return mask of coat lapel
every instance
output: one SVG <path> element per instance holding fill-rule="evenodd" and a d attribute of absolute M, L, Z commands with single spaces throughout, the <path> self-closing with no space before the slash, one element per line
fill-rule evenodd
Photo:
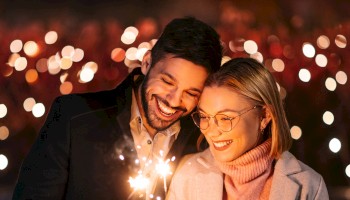
<path fill-rule="evenodd" d="M 292 200 L 299 199 L 300 193 L 301 188 L 300 187 L 294 180 L 290 178 L 290 175 L 292 175 L 301 171 L 301 167 L 298 162 L 294 159 L 290 159 L 294 156 L 288 152 L 284 152 L 281 157 L 277 162 L 275 166 L 273 178 L 270 193 L 270 200 L 280 200 L 278 199 Z"/>

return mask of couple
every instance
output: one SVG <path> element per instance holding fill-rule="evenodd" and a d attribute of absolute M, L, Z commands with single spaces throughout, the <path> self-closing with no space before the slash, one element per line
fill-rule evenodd
<path fill-rule="evenodd" d="M 327 198 L 327 193 L 322 177 L 298 161 L 288 151 L 290 140 L 288 127 L 274 81 L 261 65 L 250 59 L 231 60 L 206 82 L 209 75 L 219 70 L 221 62 L 222 52 L 219 36 L 210 26 L 193 18 L 180 18 L 172 21 L 168 24 L 152 50 L 145 55 L 140 69 L 135 70 L 120 84 L 114 90 L 83 94 L 76 94 L 58 97 L 53 104 L 37 139 L 23 163 L 12 199 L 150 199 L 165 198 L 165 192 L 169 185 L 170 177 L 164 183 L 155 170 L 157 160 L 169 160 L 173 170 L 179 166 L 169 189 L 167 199 L 202 199 L 201 195 L 215 199 L 234 199 L 236 195 L 251 195 L 253 190 L 258 196 L 295 195 L 288 198 Z M 209 143 L 209 149 L 179 162 L 184 155 L 196 152 L 196 140 L 203 137 L 192 121 L 191 116 Z M 133 189 L 127 181 L 138 175 L 147 177 L 149 181 L 144 193 Z M 249 184 L 250 190 L 242 192 Z M 242 162 L 249 164 L 242 169 Z M 240 168 L 235 168 L 238 161 Z M 234 178 L 239 178 L 239 185 Z M 245 175 L 251 176 L 248 181 Z"/>

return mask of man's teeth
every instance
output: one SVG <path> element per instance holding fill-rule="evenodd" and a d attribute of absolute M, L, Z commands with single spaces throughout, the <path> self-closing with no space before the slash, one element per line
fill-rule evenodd
<path fill-rule="evenodd" d="M 160 110 L 164 115 L 168 115 L 169 116 L 175 113 L 177 111 L 175 110 L 171 108 L 170 108 L 160 101 L 158 99 L 157 103 L 158 101 L 158 105 L 160 109 Z"/>
<path fill-rule="evenodd" d="M 234 141 L 230 140 L 229 141 L 215 142 L 213 142 L 214 146 L 220 148 L 228 145 L 232 143 Z"/>

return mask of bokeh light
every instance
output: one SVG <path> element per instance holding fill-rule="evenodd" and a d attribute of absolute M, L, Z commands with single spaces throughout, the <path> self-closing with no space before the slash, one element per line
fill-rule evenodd
<path fill-rule="evenodd" d="M 250 57 L 260 62 L 261 63 L 263 63 L 264 59 L 263 55 L 259 52 L 257 52 L 255 53 L 250 55 Z"/>
<path fill-rule="evenodd" d="M 253 54 L 257 52 L 258 48 L 258 47 L 255 41 L 251 40 L 248 40 L 244 42 L 244 46 L 243 46 L 245 51 L 249 54 Z"/>
<path fill-rule="evenodd" d="M 4 118 L 7 114 L 7 106 L 4 104 L 0 104 L 0 118 Z"/>
<path fill-rule="evenodd" d="M 278 59 L 273 59 L 272 63 L 272 67 L 275 71 L 280 72 L 284 71 L 285 65 L 283 61 L 283 60 L 276 58 Z"/>
<path fill-rule="evenodd" d="M 315 49 L 313 45 L 309 43 L 304 43 L 302 49 L 304 55 L 309 58 L 313 58 L 315 55 Z"/>
<path fill-rule="evenodd" d="M 8 60 L 8 63 L 6 63 L 10 66 L 14 67 L 15 65 L 16 60 L 22 56 L 18 55 L 20 54 L 15 53 L 11 54 Z"/>
<path fill-rule="evenodd" d="M 335 138 L 334 138 L 330 140 L 329 145 L 329 149 L 334 153 L 338 153 L 340 151 L 341 147 L 341 143 L 339 139 Z"/>
<path fill-rule="evenodd" d="M 8 165 L 8 160 L 6 156 L 2 154 L 0 154 L 0 170 L 2 170 L 6 169 L 6 168 Z"/>
<path fill-rule="evenodd" d="M 38 79 L 38 72 L 34 69 L 30 69 L 26 72 L 25 77 L 26 81 L 30 84 L 35 83 Z"/>
<path fill-rule="evenodd" d="M 299 74 L 297 75 L 299 75 L 299 79 L 304 82 L 309 82 L 311 78 L 311 74 L 309 70 L 303 68 L 299 70 Z"/>
<path fill-rule="evenodd" d="M 53 31 L 50 31 L 46 33 L 45 38 L 45 43 L 48 44 L 53 44 L 57 41 L 58 37 L 58 36 L 57 32 Z"/>
<path fill-rule="evenodd" d="M 69 45 L 68 45 L 63 48 L 62 49 L 61 53 L 62 57 L 72 57 L 74 54 L 75 50 L 73 46 Z"/>
<path fill-rule="evenodd" d="M 65 57 L 62 57 L 60 61 L 60 65 L 61 69 L 66 70 L 72 67 L 73 62 L 71 58 L 72 57 L 63 56 Z"/>
<path fill-rule="evenodd" d="M 345 36 L 340 34 L 338 34 L 335 39 L 335 44 L 340 48 L 345 48 L 347 45 L 347 40 Z"/>
<path fill-rule="evenodd" d="M 48 59 L 44 58 L 39 59 L 36 63 L 36 68 L 38 72 L 43 73 L 48 71 Z"/>
<path fill-rule="evenodd" d="M 28 63 L 26 58 L 24 57 L 21 57 L 17 58 L 14 64 L 15 69 L 18 71 L 22 71 L 26 68 Z"/>
<path fill-rule="evenodd" d="M 67 81 L 63 82 L 60 86 L 60 93 L 64 95 L 66 94 L 70 94 L 73 90 L 73 84 L 71 82 Z"/>
<path fill-rule="evenodd" d="M 342 71 L 338 71 L 336 74 L 336 80 L 339 84 L 343 85 L 347 83 L 347 77 L 346 73 Z"/>
<path fill-rule="evenodd" d="M 8 138 L 9 134 L 9 129 L 5 126 L 0 126 L 0 140 L 6 140 Z"/>
<path fill-rule="evenodd" d="M 82 49 L 78 48 L 76 48 L 73 53 L 72 57 L 71 58 L 73 62 L 80 62 L 84 57 L 84 51 Z"/>
<path fill-rule="evenodd" d="M 128 27 L 127 27 L 121 37 L 121 41 L 125 44 L 133 44 L 131 43 L 135 42 L 136 38 L 138 34 L 138 32 L 137 28 L 136 28 L 132 26 Z"/>
<path fill-rule="evenodd" d="M 121 48 L 116 48 L 112 50 L 111 55 L 111 59 L 116 62 L 120 62 L 124 60 L 125 56 L 125 51 Z"/>
<path fill-rule="evenodd" d="M 292 126 L 290 131 L 291 133 L 291 137 L 295 140 L 301 139 L 300 138 L 302 135 L 302 131 L 300 127 L 296 126 Z"/>
<path fill-rule="evenodd" d="M 33 41 L 29 41 L 25 43 L 23 47 L 23 49 L 26 55 L 30 56 L 28 57 L 33 57 L 37 55 L 39 52 L 39 47 L 37 43 Z"/>
<path fill-rule="evenodd" d="M 23 47 L 23 43 L 22 41 L 17 39 L 17 40 L 12 41 L 10 45 L 10 51 L 13 53 L 17 53 L 21 51 Z"/>
<path fill-rule="evenodd" d="M 35 99 L 32 97 L 28 97 L 23 103 L 24 110 L 28 112 L 31 112 L 33 108 L 33 107 L 36 103 Z"/>
<path fill-rule="evenodd" d="M 316 64 L 320 67 L 326 67 L 326 66 L 328 62 L 328 60 L 326 56 L 322 54 L 318 54 L 317 56 L 316 54 L 315 60 Z"/>
<path fill-rule="evenodd" d="M 334 121 L 334 117 L 333 113 L 329 112 L 331 111 L 326 111 L 325 113 L 324 111 L 323 118 L 323 122 L 328 125 L 331 125 Z"/>
<path fill-rule="evenodd" d="M 350 178 L 350 164 L 348 165 L 347 166 L 345 170 L 346 175 Z"/>
<path fill-rule="evenodd" d="M 330 41 L 328 37 L 324 35 L 322 35 L 318 37 L 317 42 L 317 46 L 321 49 L 327 49 L 329 47 L 330 43 Z"/>
<path fill-rule="evenodd" d="M 126 58 L 130 60 L 137 60 L 136 54 L 137 52 L 137 48 L 133 47 L 132 47 L 128 49 L 127 48 L 126 54 Z"/>
<path fill-rule="evenodd" d="M 43 116 L 45 112 L 45 108 L 44 104 L 40 103 L 37 103 L 33 106 L 32 110 L 33 116 L 37 118 L 41 117 Z"/>
<path fill-rule="evenodd" d="M 335 90 L 337 86 L 337 81 L 336 83 L 335 79 L 329 77 L 329 78 L 326 79 L 325 84 L 326 88 L 330 91 L 334 91 Z"/>
<path fill-rule="evenodd" d="M 91 68 L 85 67 L 87 68 L 83 68 L 80 73 L 80 77 L 79 75 L 81 81 L 84 83 L 90 82 L 94 77 L 94 72 Z"/>

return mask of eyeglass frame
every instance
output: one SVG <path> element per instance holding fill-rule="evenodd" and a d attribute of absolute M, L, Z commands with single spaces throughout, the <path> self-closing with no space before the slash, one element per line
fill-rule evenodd
<path fill-rule="evenodd" d="M 242 116 L 244 114 L 249 112 L 250 111 L 259 107 L 263 107 L 260 105 L 255 105 L 255 106 L 239 113 L 237 116 L 233 117 L 228 116 L 224 114 L 218 113 L 213 116 L 214 115 L 209 115 L 206 113 L 204 114 L 208 115 L 205 117 L 209 117 L 208 124 L 209 125 L 205 128 L 204 129 L 199 126 L 196 122 L 193 116 L 194 115 L 197 113 L 200 113 L 200 111 L 196 111 L 191 114 L 191 117 L 194 122 L 194 123 L 199 129 L 204 130 L 208 129 L 210 125 L 209 124 L 211 118 L 214 118 L 214 121 L 216 125 L 220 130 L 224 132 L 228 132 L 232 130 L 238 123 L 239 121 L 233 126 L 232 125 L 232 120 L 236 119 L 238 117 Z M 216 118 L 217 115 L 223 115 L 228 117 L 230 121 L 230 130 L 225 131 L 221 129 L 219 125 L 218 124 L 218 120 Z"/>

